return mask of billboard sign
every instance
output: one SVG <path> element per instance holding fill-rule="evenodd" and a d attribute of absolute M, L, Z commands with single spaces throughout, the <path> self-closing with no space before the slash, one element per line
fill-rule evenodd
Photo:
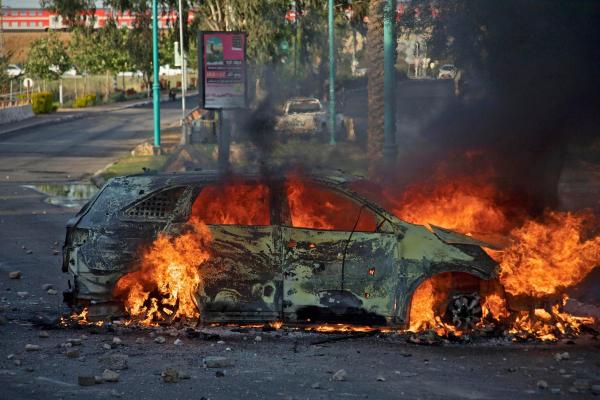
<path fill-rule="evenodd" d="M 233 109 L 246 107 L 246 34 L 242 32 L 200 32 L 199 63 L 201 75 L 202 93 L 202 107 L 206 109 Z"/>

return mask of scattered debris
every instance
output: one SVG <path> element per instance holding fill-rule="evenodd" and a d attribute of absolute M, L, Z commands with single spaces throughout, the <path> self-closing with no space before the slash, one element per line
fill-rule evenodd
<path fill-rule="evenodd" d="M 553 357 L 558 362 L 562 360 L 566 360 L 570 359 L 570 355 L 568 352 L 564 352 L 562 353 L 555 353 Z"/>
<path fill-rule="evenodd" d="M 29 352 L 34 351 L 38 351 L 40 350 L 40 346 L 39 345 L 27 344 L 25 346 L 25 350 Z"/>
<path fill-rule="evenodd" d="M 162 336 L 157 336 L 154 340 L 156 343 L 161 344 L 165 343 L 166 339 Z"/>
<path fill-rule="evenodd" d="M 43 330 L 41 330 L 40 332 L 39 330 L 38 337 L 41 338 L 47 338 L 49 337 L 49 333 L 47 331 Z"/>
<path fill-rule="evenodd" d="M 384 382 L 386 381 L 386 378 L 381 375 L 378 375 L 376 378 L 377 381 Z"/>
<path fill-rule="evenodd" d="M 577 389 L 579 391 L 586 391 L 590 389 L 590 384 L 588 380 L 586 379 L 578 379 L 573 382 L 573 387 Z"/>
<path fill-rule="evenodd" d="M 112 341 L 113 344 L 118 346 L 122 344 L 122 340 L 118 337 L 114 337 Z"/>
<path fill-rule="evenodd" d="M 172 343 L 177 346 L 182 346 L 184 344 L 182 340 L 178 339 L 177 339 Z"/>
<path fill-rule="evenodd" d="M 401 371 L 395 370 L 394 373 L 401 376 L 402 377 L 406 377 L 406 378 L 410 377 L 414 377 L 418 375 L 418 374 L 414 372 Z"/>
<path fill-rule="evenodd" d="M 347 372 L 343 369 L 341 369 L 339 370 L 333 374 L 332 379 L 332 380 L 337 381 L 346 381 L 347 376 Z"/>
<path fill-rule="evenodd" d="M 216 377 L 223 377 L 225 376 L 225 372 L 220 370 L 217 370 L 215 374 Z"/>
<path fill-rule="evenodd" d="M 99 363 L 104 367 L 111 370 L 123 370 L 128 368 L 128 362 L 129 356 L 122 354 L 115 353 L 117 354 L 106 354 L 98 358 Z"/>
<path fill-rule="evenodd" d="M 73 346 L 80 346 L 84 343 L 82 343 L 82 339 L 76 338 L 72 338 L 67 340 L 67 343 L 71 344 Z"/>
<path fill-rule="evenodd" d="M 80 350 L 77 348 L 71 348 L 66 351 L 66 356 L 69 358 L 78 358 L 80 355 Z"/>
<path fill-rule="evenodd" d="M 24 298 L 28 296 L 30 294 L 26 291 L 21 291 L 17 292 L 17 295 L 22 298 Z"/>
<path fill-rule="evenodd" d="M 58 291 L 54 289 L 50 288 L 52 289 L 48 289 L 47 292 L 48 295 L 57 295 L 58 293 Z"/>
<path fill-rule="evenodd" d="M 555 394 L 559 394 L 561 393 L 561 389 L 559 388 L 551 388 L 549 389 L 550 393 Z"/>
<path fill-rule="evenodd" d="M 175 383 L 179 381 L 179 375 L 178 371 L 173 368 L 167 367 L 161 374 L 162 378 L 165 383 Z"/>
<path fill-rule="evenodd" d="M 204 366 L 207 368 L 224 368 L 232 366 L 232 363 L 228 358 L 219 356 L 208 356 L 204 358 Z"/>
<path fill-rule="evenodd" d="M 109 382 L 118 382 L 119 380 L 119 373 L 109 369 L 105 369 L 102 374 L 102 377 L 104 381 Z"/>
<path fill-rule="evenodd" d="M 145 342 L 144 339 L 144 338 L 139 337 L 141 338 L 136 338 L 135 343 L 138 344 L 143 344 Z"/>
<path fill-rule="evenodd" d="M 12 271 L 11 273 L 10 271 L 8 275 L 10 279 L 21 279 L 22 276 L 21 271 Z"/>
<path fill-rule="evenodd" d="M 42 285 L 42 290 L 47 292 L 49 289 L 53 289 L 54 288 L 52 284 L 46 284 Z"/>
<path fill-rule="evenodd" d="M 548 383 L 544 380 L 538 380 L 536 385 L 538 388 L 539 389 L 544 390 L 548 388 Z"/>
<path fill-rule="evenodd" d="M 262 341 L 262 337 L 260 336 L 256 336 L 254 340 L 257 342 L 258 342 Z"/>
<path fill-rule="evenodd" d="M 104 345 L 103 343 L 103 348 L 106 350 L 111 350 L 112 348 L 112 346 L 110 344 L 106 343 Z"/>
<path fill-rule="evenodd" d="M 81 386 L 92 386 L 96 384 L 96 380 L 94 376 L 92 375 L 79 375 L 78 378 L 78 384 Z"/>

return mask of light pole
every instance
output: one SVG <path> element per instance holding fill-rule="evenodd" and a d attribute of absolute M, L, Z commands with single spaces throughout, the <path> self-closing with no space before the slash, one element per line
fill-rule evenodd
<path fill-rule="evenodd" d="M 182 0 L 179 0 L 179 9 L 180 47 L 181 64 L 182 72 L 182 126 L 185 118 L 186 106 L 186 92 L 187 88 L 186 63 L 186 58 L 184 52 L 184 40 L 183 21 L 182 4 Z"/>
<path fill-rule="evenodd" d="M 336 129 L 335 100 L 335 58 L 334 35 L 334 4 L 333 0 L 328 0 L 328 14 L 329 36 L 329 132 L 330 138 L 329 145 L 335 145 L 336 143 L 335 135 Z"/>
<path fill-rule="evenodd" d="M 154 148 L 155 152 L 160 152 L 161 139 L 160 136 L 160 95 L 159 72 L 158 41 L 158 19 L 157 0 L 152 0 L 152 21 L 153 63 L 153 102 L 154 124 Z"/>
<path fill-rule="evenodd" d="M 395 160 L 397 151 L 395 132 L 395 46 L 396 44 L 394 32 L 394 27 L 396 4 L 396 0 L 386 0 L 384 6 L 384 97 L 384 139 L 383 154 L 385 162 L 391 162 Z"/>

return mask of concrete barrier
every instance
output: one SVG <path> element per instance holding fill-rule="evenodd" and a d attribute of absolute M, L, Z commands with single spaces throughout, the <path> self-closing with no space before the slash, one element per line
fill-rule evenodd
<path fill-rule="evenodd" d="M 8 123 L 17 122 L 34 116 L 31 105 L 22 105 L 24 106 L 19 106 L 7 108 L 0 108 L 0 125 Z"/>

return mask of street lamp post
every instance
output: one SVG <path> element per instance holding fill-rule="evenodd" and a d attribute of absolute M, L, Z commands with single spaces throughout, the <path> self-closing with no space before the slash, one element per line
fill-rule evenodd
<path fill-rule="evenodd" d="M 152 23 L 153 59 L 153 102 L 154 124 L 154 148 L 156 152 L 160 151 L 161 140 L 160 135 L 160 95 L 159 72 L 158 41 L 158 19 L 157 0 L 152 0 L 152 15 L 153 19 Z"/>
<path fill-rule="evenodd" d="M 396 42 L 394 38 L 395 4 L 396 0 L 386 0 L 384 6 L 384 139 L 383 154 L 385 162 L 391 162 L 395 160 L 397 151 L 395 132 L 395 48 Z"/>
<path fill-rule="evenodd" d="M 335 99 L 335 58 L 334 35 L 334 4 L 333 0 L 328 0 L 328 14 L 329 36 L 329 132 L 330 138 L 329 145 L 335 145 L 336 143 L 335 135 L 336 129 Z"/>

